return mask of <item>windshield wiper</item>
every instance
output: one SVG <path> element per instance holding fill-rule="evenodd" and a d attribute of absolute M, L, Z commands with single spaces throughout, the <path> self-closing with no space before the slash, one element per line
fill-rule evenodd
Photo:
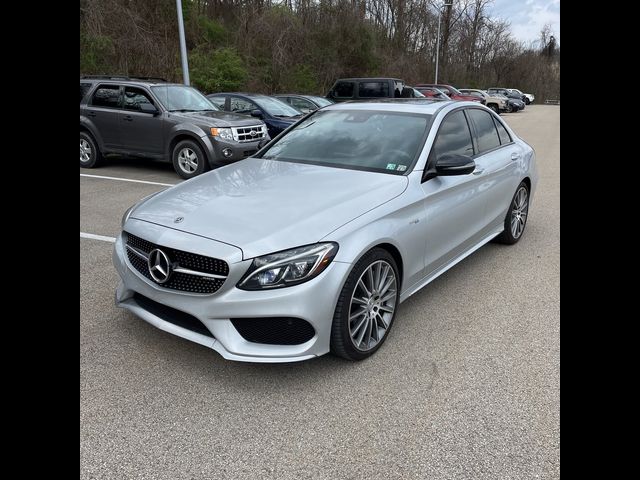
<path fill-rule="evenodd" d="M 193 112 L 197 110 L 189 109 L 172 109 L 174 110 L 169 110 L 169 112 Z"/>

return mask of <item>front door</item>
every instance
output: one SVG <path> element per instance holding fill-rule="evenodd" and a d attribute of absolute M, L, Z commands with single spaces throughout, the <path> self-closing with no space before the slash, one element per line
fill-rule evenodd
<path fill-rule="evenodd" d="M 424 205 L 428 228 L 426 232 L 425 271 L 427 276 L 433 273 L 479 241 L 482 237 L 484 222 L 483 216 L 485 205 L 482 192 L 483 184 L 482 177 L 474 173 L 470 174 L 451 176 L 441 176 L 425 180 L 422 185 L 425 198 Z M 429 158 L 428 165 L 434 164 L 438 157 L 449 154 L 457 154 L 472 157 L 475 152 L 469 125 L 463 110 L 457 110 L 448 114 L 439 127 Z"/>
<path fill-rule="evenodd" d="M 164 138 L 163 125 L 164 122 L 162 114 L 155 115 L 141 112 L 141 104 L 153 104 L 159 111 L 159 105 L 153 101 L 150 94 L 141 88 L 127 86 L 124 89 L 124 97 L 123 108 L 120 114 L 120 132 L 123 149 L 133 152 L 144 154 L 159 155 L 163 153 Z"/>

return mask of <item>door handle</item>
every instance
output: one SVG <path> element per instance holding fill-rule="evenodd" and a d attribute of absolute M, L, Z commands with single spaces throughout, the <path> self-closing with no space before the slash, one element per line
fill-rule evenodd
<path fill-rule="evenodd" d="M 521 157 L 520 153 L 513 152 L 511 155 L 511 160 L 517 160 Z"/>
<path fill-rule="evenodd" d="M 87 113 L 87 116 L 94 117 L 98 114 L 94 113 L 96 112 L 90 111 Z"/>
<path fill-rule="evenodd" d="M 126 115 L 122 118 L 126 121 L 132 121 L 133 119 L 131 115 Z"/>
<path fill-rule="evenodd" d="M 484 169 L 482 168 L 477 168 L 472 172 L 474 176 L 475 175 L 479 175 L 483 173 L 484 171 Z"/>

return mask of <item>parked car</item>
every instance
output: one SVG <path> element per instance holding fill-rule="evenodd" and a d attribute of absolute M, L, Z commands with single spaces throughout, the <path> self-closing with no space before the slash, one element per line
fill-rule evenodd
<path fill-rule="evenodd" d="M 524 93 L 517 89 L 508 89 L 511 91 L 517 94 L 521 95 L 522 99 L 525 103 L 527 106 L 535 100 L 535 96 L 532 94 L 528 93 Z"/>
<path fill-rule="evenodd" d="M 513 111 L 523 110 L 525 107 L 525 103 L 522 99 L 522 96 L 505 88 L 499 87 L 494 87 L 487 89 L 487 93 L 491 95 L 499 94 L 503 95 L 515 102 L 510 102 L 513 108 Z M 518 110 L 514 109 L 518 106 Z"/>
<path fill-rule="evenodd" d="M 313 358 L 331 352 L 351 360 L 362 360 L 377 351 L 388 336 L 403 301 L 492 239 L 512 245 L 522 238 L 537 180 L 534 150 L 492 111 L 476 102 L 457 102 L 422 99 L 421 103 L 392 100 L 340 103 L 315 111 L 252 157 L 159 192 L 128 208 L 122 220 L 123 229 L 116 239 L 113 260 L 121 280 L 116 291 L 116 303 L 159 328 L 217 351 L 226 359 L 254 362 L 290 362 Z"/>
<path fill-rule="evenodd" d="M 450 100 L 450 98 L 442 91 L 435 87 L 415 87 L 415 89 L 426 97 L 439 99 L 444 100 Z"/>
<path fill-rule="evenodd" d="M 332 100 L 322 97 L 310 95 L 288 94 L 277 94 L 272 96 L 288 104 L 303 113 L 307 113 L 332 104 L 334 103 Z"/>
<path fill-rule="evenodd" d="M 266 124 L 270 137 L 273 138 L 297 121 L 303 116 L 302 112 L 292 107 L 281 100 L 260 94 L 246 93 L 214 93 L 207 96 L 212 102 L 225 111 L 240 114 L 244 114 L 259 118 Z"/>
<path fill-rule="evenodd" d="M 345 78 L 337 80 L 325 97 L 335 102 L 351 100 L 367 100 L 381 98 L 411 98 L 412 93 L 410 89 L 406 87 L 404 80 L 393 78 Z"/>
<path fill-rule="evenodd" d="M 159 79 L 99 76 L 82 76 L 80 82 L 80 167 L 91 168 L 99 166 L 106 154 L 115 153 L 131 156 L 142 156 L 172 162 L 175 170 L 183 178 L 191 178 L 207 170 L 239 160 L 256 153 L 262 142 L 270 139 L 265 124 L 261 120 L 222 112 L 197 90 L 184 85 L 169 83 Z"/>
<path fill-rule="evenodd" d="M 478 97 L 473 95 L 463 94 L 453 86 L 442 84 L 419 84 L 415 87 L 419 89 L 422 87 L 435 87 L 446 95 L 453 100 L 472 101 L 483 103 L 484 99 Z"/>
<path fill-rule="evenodd" d="M 486 92 L 478 89 L 459 89 L 461 93 L 478 96 L 484 100 L 484 105 L 491 109 L 498 114 L 509 110 L 508 105 L 508 101 L 507 97 L 495 95 L 490 95 Z"/>

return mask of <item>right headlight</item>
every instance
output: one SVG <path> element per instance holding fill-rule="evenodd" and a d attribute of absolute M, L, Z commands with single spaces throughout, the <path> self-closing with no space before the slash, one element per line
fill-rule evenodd
<path fill-rule="evenodd" d="M 243 278 L 238 282 L 237 287 L 246 290 L 259 290 L 286 287 L 296 285 L 307 281 L 317 276 L 326 269 L 338 251 L 338 244 L 333 242 L 326 242 L 300 247 L 255 258 L 251 266 Z"/>
<path fill-rule="evenodd" d="M 210 130 L 212 136 L 221 138 L 222 139 L 230 141 L 233 141 L 233 134 L 231 128 L 218 128 L 212 127 Z"/>

